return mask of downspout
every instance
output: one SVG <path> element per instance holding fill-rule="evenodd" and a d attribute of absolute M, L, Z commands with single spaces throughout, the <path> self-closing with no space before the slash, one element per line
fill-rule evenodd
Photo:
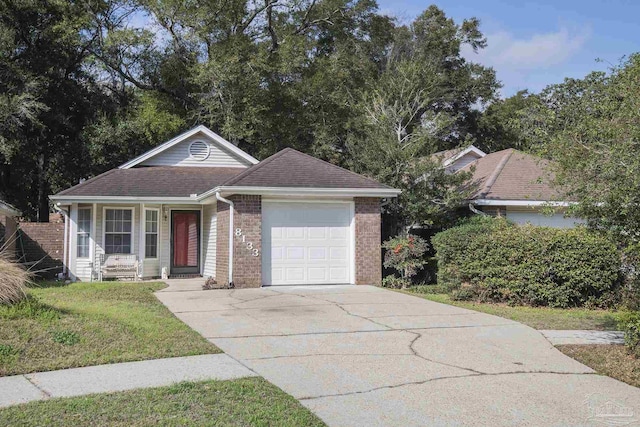
<path fill-rule="evenodd" d="M 68 253 L 68 246 L 69 222 L 68 213 L 64 210 L 60 208 L 57 204 L 54 204 L 54 209 L 61 213 L 64 217 L 64 221 L 65 223 L 64 227 L 63 246 L 63 274 L 66 279 L 68 272 L 68 259 L 67 261 Z"/>
<path fill-rule="evenodd" d="M 228 269 L 228 275 L 229 287 L 232 288 L 234 287 L 233 280 L 233 257 L 234 233 L 233 229 L 234 207 L 234 203 L 231 201 L 222 197 L 218 191 L 215 194 L 217 200 L 228 204 L 230 209 L 229 220 L 229 232 Z"/>

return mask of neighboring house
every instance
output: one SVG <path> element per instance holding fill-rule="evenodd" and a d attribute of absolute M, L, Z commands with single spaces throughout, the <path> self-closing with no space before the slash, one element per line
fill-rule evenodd
<path fill-rule="evenodd" d="M 21 214 L 21 212 L 11 205 L 1 200 L 0 201 L 0 253 L 7 255 L 13 258 L 16 252 L 17 230 L 17 219 Z"/>
<path fill-rule="evenodd" d="M 205 127 L 198 126 L 114 169 L 54 195 L 51 199 L 70 219 L 66 236 L 65 263 L 72 279 L 96 280 L 109 259 L 137 259 L 139 277 L 198 275 L 215 278 L 219 284 L 233 283 L 236 287 L 257 287 L 263 285 L 309 284 L 377 284 L 381 281 L 380 208 L 381 199 L 398 195 L 400 191 L 292 149 L 285 149 L 260 162 Z"/>
<path fill-rule="evenodd" d="M 549 162 L 535 156 L 513 149 L 502 150 L 494 153 L 486 154 L 471 145 L 470 147 L 451 154 L 447 152 L 435 153 L 443 159 L 443 166 L 451 171 L 472 172 L 471 183 L 475 191 L 469 202 L 469 207 L 493 215 L 501 215 L 519 224 L 529 223 L 536 225 L 563 228 L 570 228 L 584 221 L 574 217 L 565 217 L 566 208 L 570 205 L 550 183 L 552 175 L 548 168 Z M 478 158 L 469 161 L 471 153 Z M 548 214 L 552 206 L 555 213 Z"/>

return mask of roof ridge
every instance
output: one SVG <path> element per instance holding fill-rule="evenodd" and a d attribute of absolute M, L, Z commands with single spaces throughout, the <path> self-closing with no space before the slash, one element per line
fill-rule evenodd
<path fill-rule="evenodd" d="M 233 177 L 227 181 L 220 185 L 222 186 L 229 185 L 233 185 L 234 183 L 260 169 L 265 165 L 270 163 L 277 158 L 284 154 L 288 150 L 292 150 L 288 147 L 276 153 L 261 161 L 257 164 L 250 167 L 241 173 Z"/>
<path fill-rule="evenodd" d="M 374 179 L 361 174 L 359 174 L 350 170 L 334 164 L 330 162 L 317 158 L 308 154 L 294 149 L 289 147 L 284 150 L 290 150 L 298 153 L 317 161 L 324 163 L 342 171 L 347 172 L 360 178 L 363 178 L 376 184 L 381 185 L 388 188 L 393 188 L 385 184 L 379 182 Z"/>
<path fill-rule="evenodd" d="M 490 191 L 492 187 L 503 170 L 506 164 L 509 161 L 514 151 L 512 148 L 505 150 L 509 152 L 504 154 L 502 158 L 496 168 L 492 173 L 489 178 L 486 182 L 482 192 L 480 193 L 480 197 L 485 197 Z"/>
<path fill-rule="evenodd" d="M 63 195 L 72 190 L 90 183 L 99 178 L 103 177 L 112 173 L 119 169 L 120 168 L 112 168 L 112 169 L 97 175 L 84 181 L 77 184 L 58 193 L 55 195 Z"/>
<path fill-rule="evenodd" d="M 290 147 L 286 147 L 278 152 L 257 164 L 251 167 L 244 172 L 232 178 L 228 181 L 222 184 L 222 186 L 231 185 L 237 182 L 258 170 L 263 166 L 282 156 L 283 155 L 288 152 L 293 152 L 330 166 L 334 168 L 353 175 L 357 177 L 387 188 L 392 188 L 384 184 L 380 183 L 373 179 L 357 173 L 324 160 L 315 157 Z"/>

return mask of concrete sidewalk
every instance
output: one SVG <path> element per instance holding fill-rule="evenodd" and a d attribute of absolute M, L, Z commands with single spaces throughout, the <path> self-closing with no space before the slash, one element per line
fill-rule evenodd
<path fill-rule="evenodd" d="M 133 389 L 165 386 L 185 381 L 228 380 L 257 375 L 252 371 L 225 354 L 204 355 L 151 360 L 94 366 L 6 377 L 0 378 L 0 408 L 37 400 L 121 391 Z"/>
<path fill-rule="evenodd" d="M 539 330 L 553 345 L 590 345 L 594 344 L 613 345 L 619 345 L 624 344 L 624 332 L 618 331 L 605 331 L 583 330 Z"/>

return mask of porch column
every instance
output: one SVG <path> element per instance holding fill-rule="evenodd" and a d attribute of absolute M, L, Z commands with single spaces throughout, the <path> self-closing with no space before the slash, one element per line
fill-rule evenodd
<path fill-rule="evenodd" d="M 139 243 L 138 254 L 139 262 L 139 271 L 138 273 L 141 279 L 144 275 L 144 268 L 145 246 L 145 228 L 146 224 L 145 217 L 145 213 L 144 209 L 145 207 L 144 203 L 140 203 L 140 213 L 139 236 Z"/>

